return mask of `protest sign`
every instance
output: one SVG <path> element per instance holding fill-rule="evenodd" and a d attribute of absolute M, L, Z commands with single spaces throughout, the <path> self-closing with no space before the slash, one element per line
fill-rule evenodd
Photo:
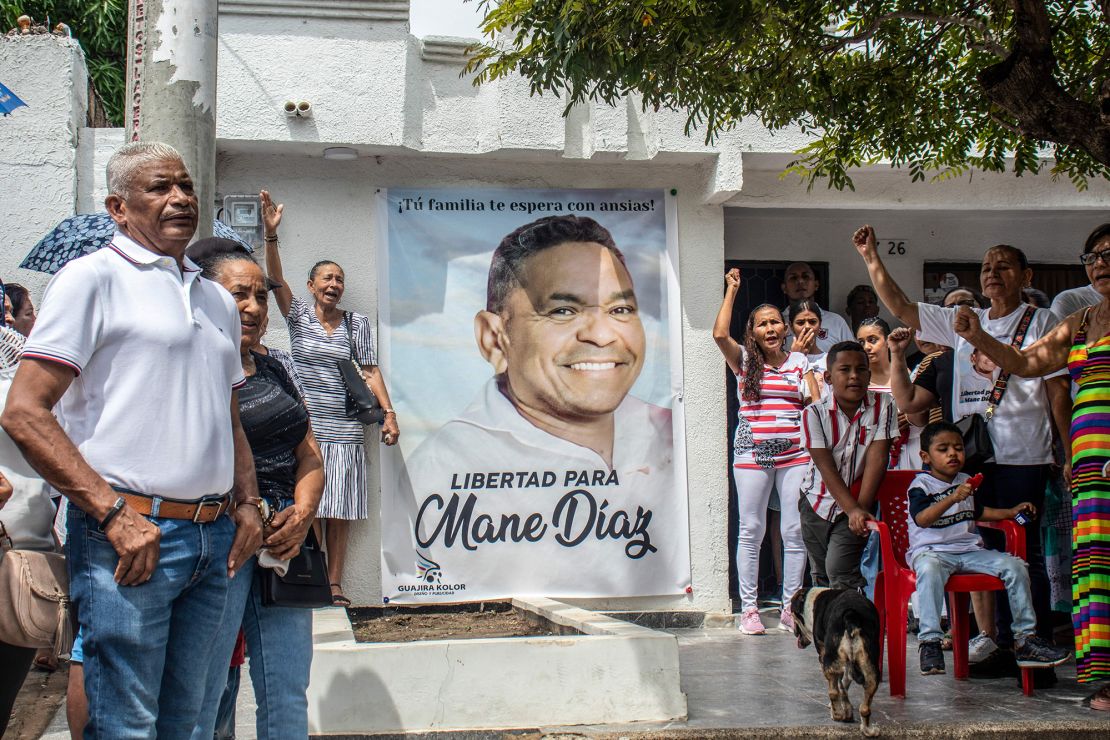
<path fill-rule="evenodd" d="M 681 406 L 681 363 L 673 202 L 660 190 L 498 190 L 394 189 L 379 195 L 385 251 L 381 261 L 381 361 L 403 429 L 399 446 L 382 455 L 382 586 L 384 599 L 395 604 L 465 601 L 513 596 L 610 597 L 683 593 L 690 582 L 687 505 Z"/>

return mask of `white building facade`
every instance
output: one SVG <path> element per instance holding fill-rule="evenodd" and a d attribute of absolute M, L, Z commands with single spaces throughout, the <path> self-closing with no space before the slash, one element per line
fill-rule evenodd
<path fill-rule="evenodd" d="M 984 175 L 938 183 L 912 183 L 906 172 L 878 166 L 855 175 L 855 192 L 840 192 L 779 176 L 804 138 L 792 132 L 773 134 L 748 121 L 707 147 L 701 135 L 685 136 L 683 113 L 642 111 L 634 98 L 619 106 L 582 105 L 563 118 L 563 101 L 553 96 L 532 97 L 527 80 L 512 78 L 476 88 L 461 73 L 467 39 L 416 38 L 409 33 L 407 0 L 220 0 L 217 181 L 220 196 L 269 189 L 287 207 L 281 233 L 285 272 L 300 293 L 310 265 L 324 257 L 342 264 L 347 274 L 346 308 L 375 316 L 378 297 L 379 228 L 374 193 L 386 187 L 661 188 L 677 190 L 687 479 L 693 589 L 690 595 L 588 602 L 585 607 L 635 611 L 688 611 L 714 615 L 730 613 L 725 366 L 711 336 L 726 260 L 751 262 L 805 260 L 828 264 L 830 309 L 842 311 L 849 288 L 868 279 L 850 243 L 851 232 L 864 222 L 903 245 L 887 257 L 892 274 L 916 297 L 932 263 L 977 263 L 985 247 L 1002 242 L 1020 246 L 1035 263 L 1076 264 L 1085 234 L 1110 217 L 1110 183 L 1096 181 L 1086 193 L 1045 176 Z M 30 105 L 0 122 L 0 217 L 6 234 L 0 249 L 3 279 L 28 285 L 37 300 L 48 277 L 14 268 L 32 245 L 58 221 L 74 213 L 100 210 L 105 192 L 103 164 L 123 139 L 123 130 L 85 128 L 86 72 L 77 43 L 48 35 L 0 40 L 0 80 Z M 379 519 L 373 517 L 354 528 L 344 587 L 356 604 L 381 604 Z M 310 118 L 288 118 L 282 109 L 286 101 L 308 101 L 314 113 Z M 323 149 L 342 146 L 358 151 L 351 161 L 325 160 Z M 275 346 L 284 344 L 284 323 L 276 314 L 270 318 Z M 378 444 L 370 444 L 372 467 L 378 466 Z M 374 488 L 369 509 L 377 511 L 380 492 Z"/>

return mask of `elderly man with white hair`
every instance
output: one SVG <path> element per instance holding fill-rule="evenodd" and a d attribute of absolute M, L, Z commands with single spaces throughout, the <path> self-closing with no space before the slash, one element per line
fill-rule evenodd
<path fill-rule="evenodd" d="M 191 178 L 178 152 L 163 143 L 129 143 L 109 160 L 107 209 L 118 226 L 110 246 L 67 264 L 48 285 L 35 329 L 27 343 L 0 422 L 41 476 L 70 500 L 67 541 L 71 594 L 83 635 L 85 686 L 90 710 L 84 737 L 141 738 L 212 738 L 218 694 L 224 682 L 236 632 L 223 623 L 226 609 L 242 614 L 263 529 L 251 452 L 239 421 L 236 389 L 245 382 L 239 356 L 239 317 L 234 299 L 220 286 L 200 277 L 200 270 L 183 254 L 197 226 L 198 204 Z M 58 404 L 65 429 L 50 412 Z"/>

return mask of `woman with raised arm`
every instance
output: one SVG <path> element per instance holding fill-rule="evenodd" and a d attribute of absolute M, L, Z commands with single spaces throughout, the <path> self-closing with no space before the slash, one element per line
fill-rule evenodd
<path fill-rule="evenodd" d="M 1105 586 L 1110 580 L 1110 401 L 1110 290 L 1110 224 L 1103 224 L 1088 237 L 1081 259 L 1091 283 L 1103 298 L 1097 305 L 1076 311 L 1036 342 L 1019 350 L 995 339 L 978 314 L 969 308 L 960 308 L 953 330 L 1009 372 L 1022 377 L 1036 377 L 1067 367 L 1078 388 L 1073 407 L 1070 434 L 1073 517 L 1073 614 L 1078 680 L 1085 683 L 1110 678 L 1110 642 L 1105 637 L 1110 630 L 1110 593 Z M 1103 685 L 1090 701 L 1091 709 L 1110 710 L 1110 685 Z"/>
<path fill-rule="evenodd" d="M 329 573 L 335 606 L 349 606 L 351 601 L 343 594 L 342 583 L 350 521 L 368 518 L 368 469 L 362 423 L 346 415 L 346 389 L 337 363 L 355 357 L 363 372 L 365 380 L 387 414 L 381 426 L 381 441 L 387 445 L 396 445 L 400 432 L 385 383 L 376 361 L 371 319 L 361 314 L 339 308 L 345 287 L 343 269 L 330 259 L 317 262 L 309 273 L 307 287 L 313 299 L 310 303 L 295 297 L 284 279 L 278 244 L 278 231 L 283 215 L 283 205 L 274 203 L 269 193 L 264 190 L 260 194 L 265 230 L 265 261 L 269 279 L 279 285 L 274 288 L 275 299 L 289 327 L 292 356 L 305 393 L 313 428 L 323 456 L 326 481 L 317 516 L 324 521 Z"/>
<path fill-rule="evenodd" d="M 802 537 L 798 502 L 802 480 L 810 457 L 801 445 L 801 411 L 817 392 L 804 354 L 785 351 L 786 327 L 779 308 L 766 304 L 755 307 L 748 316 L 743 346 L 730 336 L 730 326 L 736 297 L 740 284 L 740 271 L 734 268 L 727 273 L 725 294 L 713 330 L 714 339 L 738 382 L 739 419 L 734 442 L 733 475 L 738 496 L 739 532 L 736 560 L 742 612 L 739 628 L 744 634 L 763 634 L 765 630 L 757 607 L 759 551 L 765 534 L 768 504 L 773 486 L 778 488 L 781 503 L 780 530 L 784 548 L 781 629 L 792 632 L 795 624 L 788 604 L 801 584 L 807 557 Z"/>
<path fill-rule="evenodd" d="M 981 363 L 972 363 L 973 346 L 955 332 L 953 326 L 956 310 L 975 312 L 985 331 L 1005 342 L 1029 346 L 1050 331 L 1055 319 L 1049 311 L 1023 304 L 1021 292 L 1033 275 L 1023 251 L 1004 243 L 985 250 L 980 271 L 981 291 L 990 302 L 990 308 L 944 307 L 910 300 L 888 273 L 878 253 L 874 228 L 865 225 L 853 234 L 854 247 L 863 258 L 880 299 L 891 313 L 905 324 L 920 331 L 921 339 L 953 348 L 953 418 L 957 420 L 977 413 L 984 416 L 993 445 L 995 459 L 982 467 L 985 479 L 975 496 L 985 506 L 1008 509 L 1024 501 L 1033 502 L 1038 514 L 1025 528 L 1038 636 L 1051 641 L 1052 631 L 1050 591 L 1040 533 L 1040 519 L 1050 464 L 1054 464 L 1050 418 L 1063 438 L 1067 438 L 1070 413 L 1070 394 L 1067 378 L 1062 372 L 1049 377 L 1009 378 L 1007 383 L 1000 382 L 998 370 L 993 371 L 994 382 L 983 383 Z M 1012 640 L 1008 603 L 998 599 L 999 643 L 1006 648 Z M 987 547 L 1002 551 L 1005 543 L 1001 532 L 987 529 L 981 534 Z"/>

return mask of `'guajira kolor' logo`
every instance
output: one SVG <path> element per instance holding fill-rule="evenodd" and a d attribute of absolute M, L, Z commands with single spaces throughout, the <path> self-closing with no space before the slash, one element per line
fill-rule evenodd
<path fill-rule="evenodd" d="M 465 591 L 466 587 L 465 583 L 443 583 L 443 571 L 441 566 L 419 550 L 415 551 L 416 559 L 415 563 L 417 584 L 398 584 L 398 591 L 415 596 L 448 596 Z M 383 601 L 389 604 L 389 597 L 384 597 Z"/>
<path fill-rule="evenodd" d="M 417 576 L 421 581 L 431 584 L 438 583 L 442 575 L 442 570 L 440 565 L 418 550 L 416 551 L 417 559 L 416 564 Z"/>

